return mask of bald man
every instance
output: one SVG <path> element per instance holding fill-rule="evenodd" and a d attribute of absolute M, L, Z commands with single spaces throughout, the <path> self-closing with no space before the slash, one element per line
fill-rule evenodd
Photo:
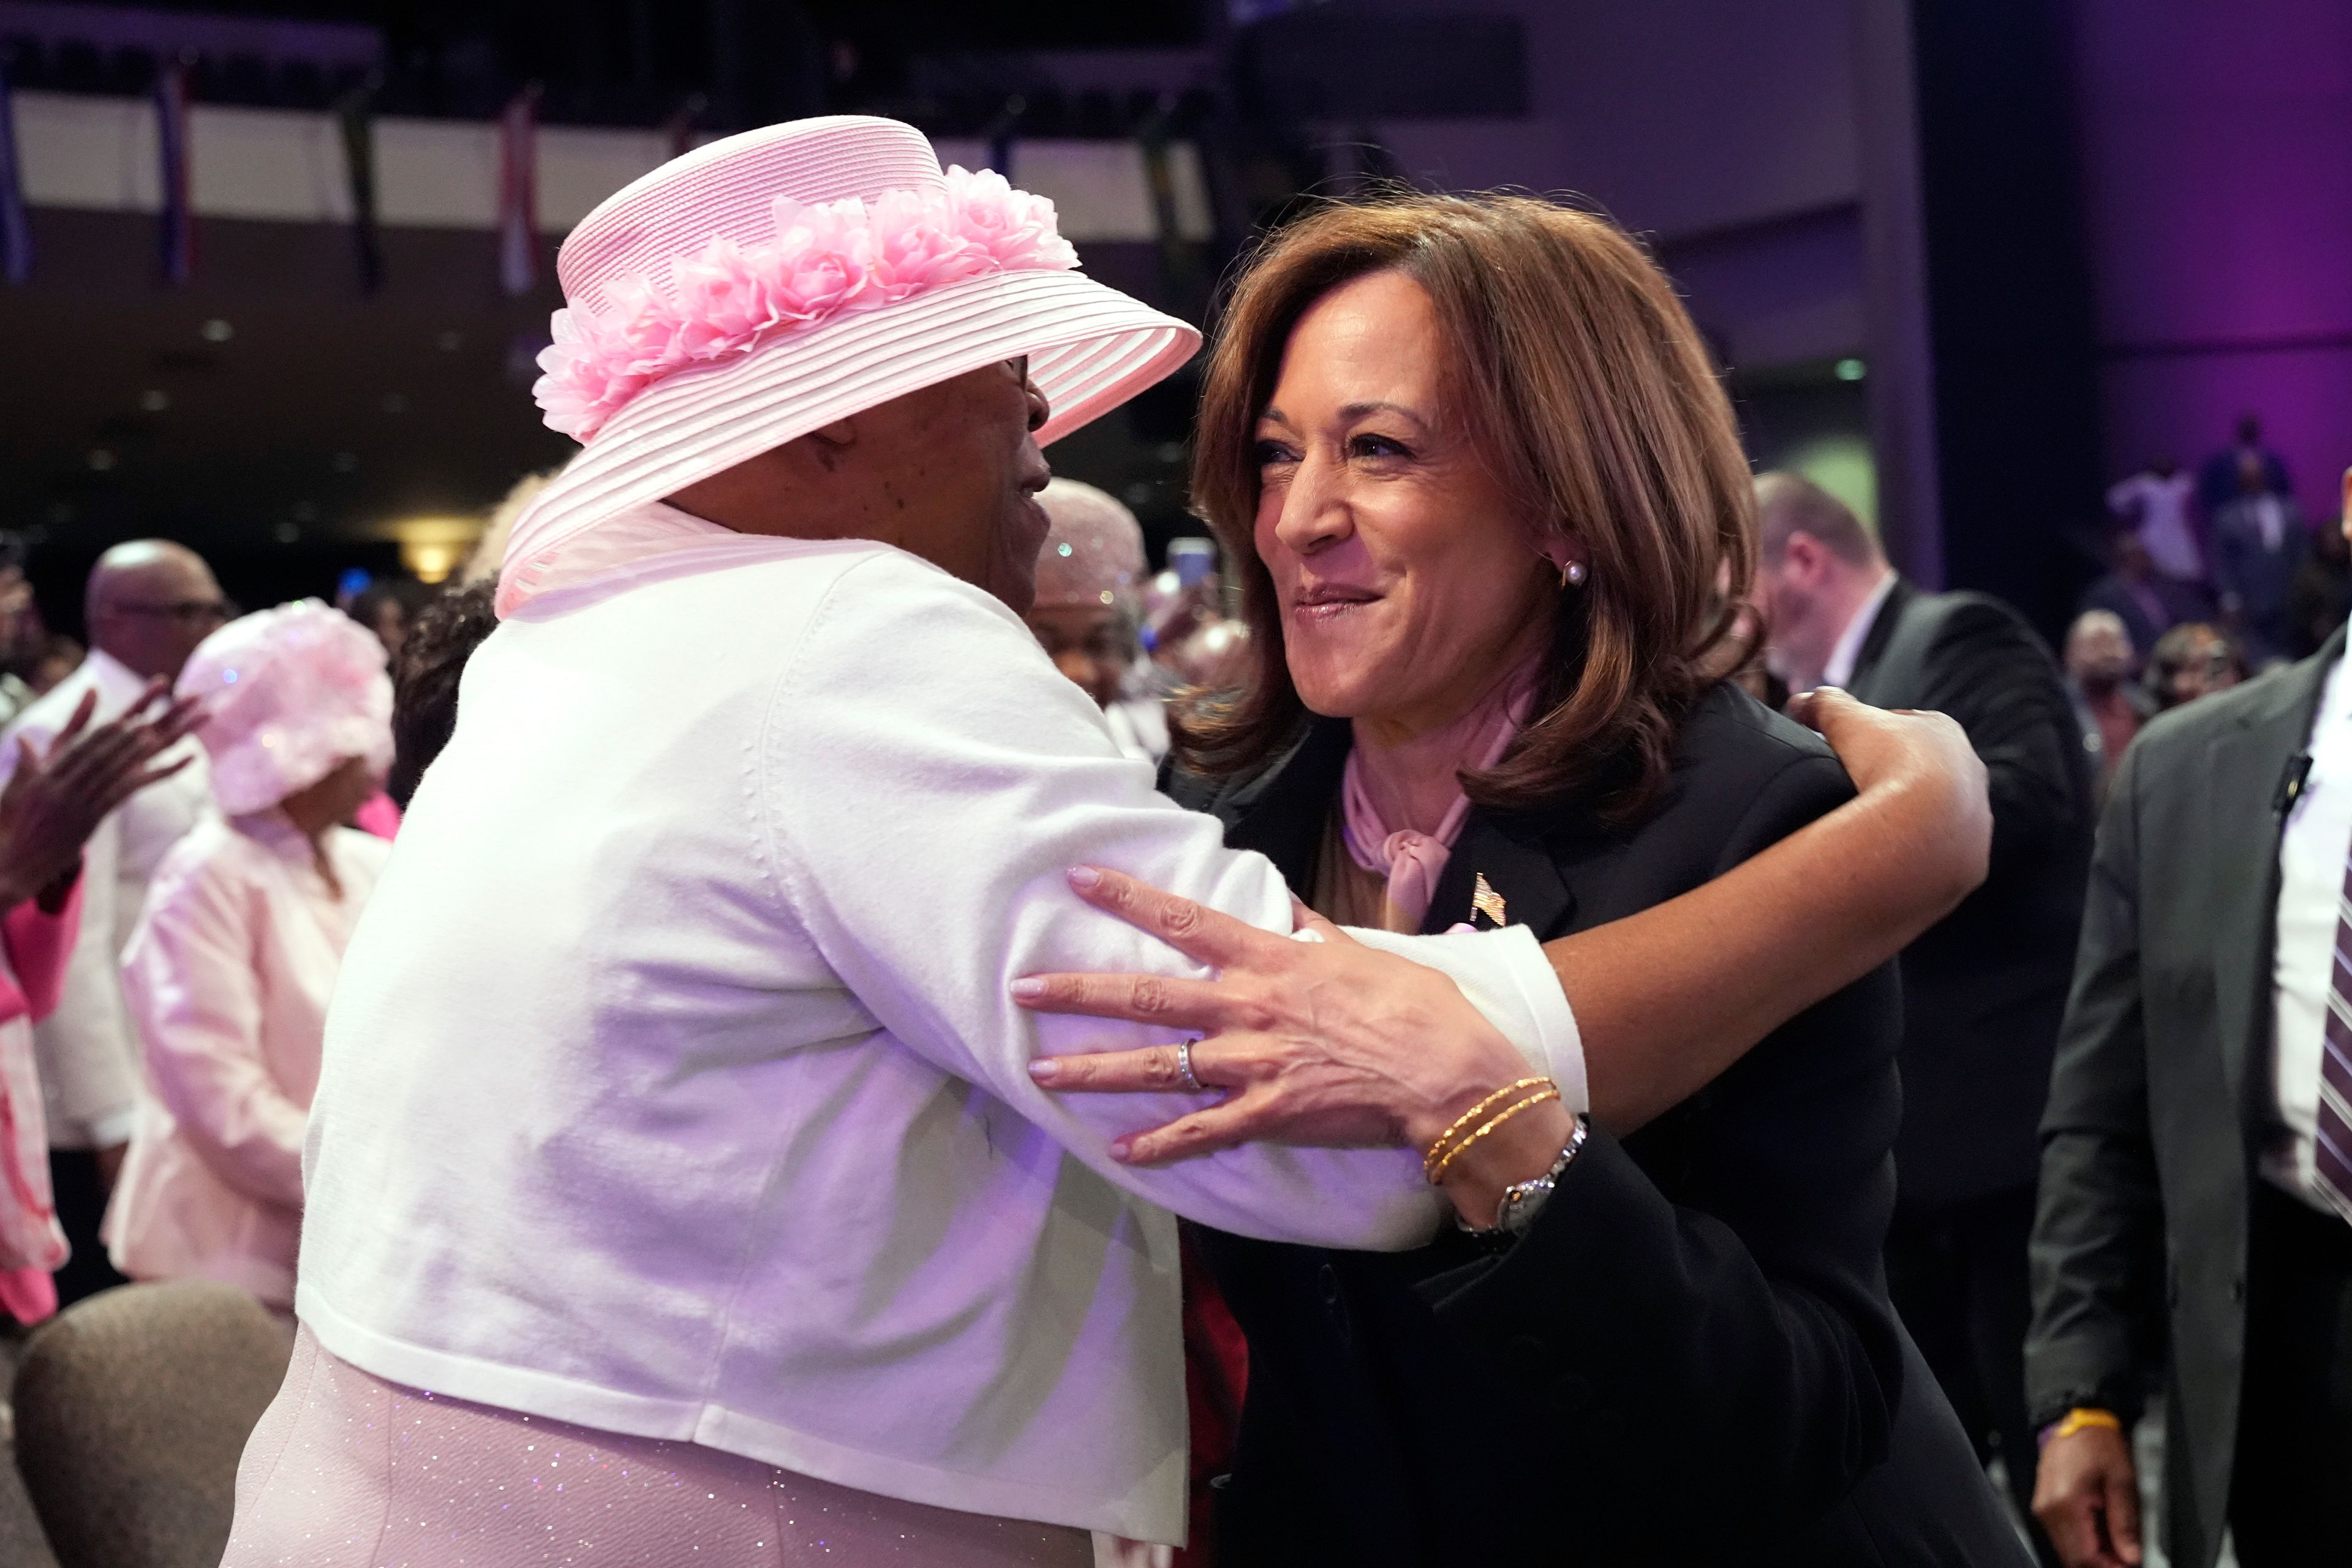
<path fill-rule="evenodd" d="M 193 760 L 176 774 L 135 795 L 102 823 L 86 846 L 80 932 L 57 1012 L 35 1027 L 36 1052 L 47 1113 L 55 1205 L 73 1253 L 57 1278 L 61 1304 L 120 1282 L 97 1236 L 110 1189 L 142 1100 L 142 1052 L 122 999 L 118 960 L 143 908 L 147 881 L 165 853 L 211 805 L 210 783 L 200 749 L 184 742 Z M 174 679 L 194 648 L 231 614 L 211 570 L 199 555 L 169 541 L 137 541 L 117 545 L 101 556 L 89 578 L 84 608 L 91 652 L 75 672 L 21 713 L 0 742 L 0 781 L 15 770 L 20 738 L 47 745 L 89 690 L 99 693 L 93 722 L 109 720 L 131 705 L 152 679 Z"/>

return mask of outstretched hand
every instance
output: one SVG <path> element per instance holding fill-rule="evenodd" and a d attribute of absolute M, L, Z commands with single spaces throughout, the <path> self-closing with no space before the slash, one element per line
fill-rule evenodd
<path fill-rule="evenodd" d="M 185 756 L 163 763 L 155 760 L 193 731 L 201 712 L 194 699 L 169 700 L 166 684 L 158 679 L 122 715 L 91 727 L 97 692 L 89 692 L 47 749 L 19 739 L 16 767 L 0 794 L 0 909 L 10 908 L 27 898 L 58 892 L 77 872 L 84 846 L 101 821 L 137 791 L 180 771 L 191 759 Z"/>
<path fill-rule="evenodd" d="M 1936 827 L 1933 841 L 1906 844 L 1905 852 L 1924 880 L 1933 872 L 1950 895 L 1931 918 L 1939 918 L 1985 879 L 1993 828 L 1987 771 L 1959 723 L 1940 712 L 1876 709 L 1835 688 L 1823 688 L 1791 697 L 1786 713 L 1820 732 L 1833 750 L 1859 792 L 1915 793 L 1924 795 L 1924 817 Z"/>

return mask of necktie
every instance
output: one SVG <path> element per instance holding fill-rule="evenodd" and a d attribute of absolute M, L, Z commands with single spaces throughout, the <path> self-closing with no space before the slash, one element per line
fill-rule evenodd
<path fill-rule="evenodd" d="M 2346 884 L 2339 899 L 2332 967 L 2324 1026 L 2320 1092 L 2315 1125 L 2315 1173 L 2320 1191 L 2344 1216 L 2352 1220 L 2352 864 L 2347 864 Z"/>

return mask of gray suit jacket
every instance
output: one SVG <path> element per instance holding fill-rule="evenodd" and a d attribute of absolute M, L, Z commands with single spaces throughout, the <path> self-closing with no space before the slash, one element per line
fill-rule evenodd
<path fill-rule="evenodd" d="M 2097 840 L 2078 959 L 2042 1125 L 2042 1180 L 2032 1251 L 2034 1320 L 2026 1348 L 2029 1407 L 2040 1424 L 2079 1404 L 2137 1415 L 2145 1379 L 2168 1347 L 2166 1539 L 2179 1568 L 2210 1568 L 2217 1557 L 2230 1488 L 2244 1337 L 2247 1231 L 2272 1019 L 2271 961 L 2283 815 L 2276 805 L 2286 769 L 2306 744 L 2326 675 L 2346 647 L 2342 630 L 2313 658 L 2159 717 L 2134 742 L 2114 780 Z"/>

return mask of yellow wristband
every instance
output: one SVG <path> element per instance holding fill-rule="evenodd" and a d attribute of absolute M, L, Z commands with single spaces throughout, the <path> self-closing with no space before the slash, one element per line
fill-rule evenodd
<path fill-rule="evenodd" d="M 2123 1425 L 2116 1415 L 2104 1409 L 2079 1407 L 2068 1412 L 2052 1431 L 2051 1440 L 2055 1441 L 2088 1428 L 2105 1428 L 2120 1432 Z"/>

